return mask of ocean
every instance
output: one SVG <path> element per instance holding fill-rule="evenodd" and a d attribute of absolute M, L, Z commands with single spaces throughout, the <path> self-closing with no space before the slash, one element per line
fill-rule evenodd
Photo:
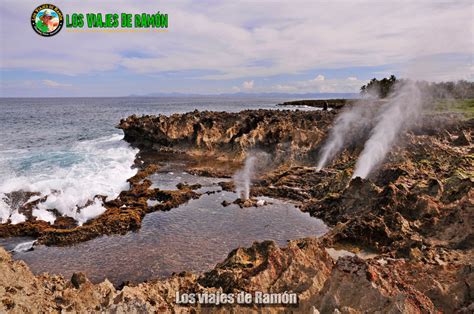
<path fill-rule="evenodd" d="M 121 119 L 131 115 L 184 113 L 195 110 L 206 110 L 236 112 L 246 109 L 276 109 L 276 104 L 288 99 L 253 98 L 245 97 L 215 97 L 136 97 L 114 98 L 0 98 L 0 221 L 5 222 L 10 218 L 13 224 L 23 221 L 25 217 L 20 214 L 4 200 L 5 193 L 22 190 L 49 195 L 47 201 L 36 208 L 33 215 L 48 222 L 54 219 L 46 209 L 56 208 L 61 214 L 72 217 L 81 224 L 104 211 L 101 201 L 97 200 L 80 213 L 75 209 L 85 206 L 88 201 L 98 194 L 113 198 L 123 190 L 128 188 L 127 179 L 136 173 L 131 167 L 137 152 L 122 140 L 123 132 L 115 127 Z"/>
<path fill-rule="evenodd" d="M 48 209 L 55 209 L 62 215 L 73 217 L 80 225 L 105 211 L 102 199 L 94 199 L 95 195 L 105 195 L 111 200 L 128 187 L 127 179 L 137 173 L 132 167 L 137 151 L 124 141 L 122 131 L 115 127 L 121 119 L 130 115 L 183 113 L 195 110 L 231 111 L 236 112 L 246 109 L 278 109 L 279 99 L 214 98 L 78 98 L 22 99 L 0 99 L 0 223 L 20 223 L 26 218 L 8 198 L 8 193 L 19 190 L 42 193 L 30 198 L 46 197 L 46 201 L 40 203 L 33 210 L 33 217 L 51 222 L 57 217 Z M 322 221 L 302 212 L 290 202 L 267 198 L 268 204 L 262 207 L 242 209 L 234 204 L 223 208 L 222 201 L 230 203 L 238 197 L 237 193 L 223 191 L 217 182 L 228 179 L 195 176 L 182 171 L 180 161 L 172 161 L 168 166 L 149 177 L 155 187 L 174 190 L 179 182 L 198 183 L 203 186 L 198 192 L 203 193 L 202 197 L 165 212 L 159 211 L 145 215 L 140 230 L 122 235 L 105 235 L 68 247 L 50 247 L 35 244 L 35 239 L 19 237 L 0 239 L 0 245 L 12 252 L 14 258 L 24 260 L 35 274 L 46 272 L 70 277 L 74 272 L 83 272 L 95 283 L 107 278 L 117 286 L 126 281 L 137 282 L 165 276 L 186 270 L 198 272 L 212 269 L 217 262 L 222 261 L 230 250 L 240 246 L 249 246 L 255 241 L 272 240 L 284 247 L 288 240 L 324 234 L 328 229 Z M 299 108 L 307 111 L 315 108 Z"/>

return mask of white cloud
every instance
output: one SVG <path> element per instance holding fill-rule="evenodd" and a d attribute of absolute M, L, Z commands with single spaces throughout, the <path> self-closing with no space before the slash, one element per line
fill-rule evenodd
<path fill-rule="evenodd" d="M 15 80 L 11 81 L 6 79 L 2 84 L 2 89 L 12 89 L 16 88 L 23 89 L 41 89 L 50 88 L 51 90 L 63 88 L 70 88 L 74 85 L 66 83 L 61 83 L 53 80 L 47 79 L 41 80 Z"/>
<path fill-rule="evenodd" d="M 254 81 L 252 80 L 250 81 L 244 81 L 242 84 L 243 89 L 248 90 L 250 90 L 254 88 Z"/>
<path fill-rule="evenodd" d="M 357 81 L 357 77 L 350 76 L 352 77 L 348 77 L 347 80 L 353 81 Z"/>
<path fill-rule="evenodd" d="M 70 84 L 61 83 L 51 80 L 47 79 L 43 79 L 45 80 L 42 80 L 43 85 L 45 85 L 47 87 L 58 88 L 65 87 L 69 87 L 72 85 Z"/>
<path fill-rule="evenodd" d="M 281 92 L 294 93 L 334 93 L 338 92 L 351 93 L 357 93 L 362 85 L 366 84 L 368 82 L 365 80 L 360 80 L 354 77 L 351 79 L 331 79 L 326 78 L 322 79 L 322 78 L 317 79 L 312 79 L 304 81 L 298 81 L 286 84 L 278 84 L 270 87 L 269 91 Z"/>
<path fill-rule="evenodd" d="M 326 78 L 322 75 L 318 75 L 312 80 L 315 81 L 324 81 L 325 79 Z"/>
<path fill-rule="evenodd" d="M 442 65 L 430 72 L 429 67 L 424 70 L 434 80 L 449 77 L 473 77 L 466 60 L 450 59 L 449 54 L 473 55 L 474 51 L 472 20 L 473 5 L 471 1 L 444 2 L 422 1 L 413 2 L 343 1 L 317 1 L 267 2 L 263 5 L 218 2 L 207 5 L 185 1 L 168 2 L 142 1 L 123 1 L 100 2 L 91 0 L 57 3 L 65 14 L 73 12 L 128 12 L 135 13 L 159 11 L 169 13 L 169 31 L 165 33 L 68 33 L 65 28 L 57 35 L 51 38 L 43 38 L 34 33 L 24 18 L 37 6 L 36 0 L 23 1 L 3 0 L 0 6 L 5 13 L 0 32 L 2 38 L 19 38 L 13 45 L 4 40 L 1 45 L 0 68 L 35 70 L 45 72 L 73 75 L 122 69 L 139 73 L 157 73 L 167 71 L 196 70 L 206 70 L 205 80 L 240 79 L 297 74 L 311 69 L 404 64 L 415 58 L 422 59 L 434 55 L 449 55 L 436 61 Z"/>

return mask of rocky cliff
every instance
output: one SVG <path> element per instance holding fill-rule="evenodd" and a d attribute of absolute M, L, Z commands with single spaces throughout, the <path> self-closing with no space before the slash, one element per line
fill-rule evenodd
<path fill-rule="evenodd" d="M 247 151 L 251 149 L 258 149 L 271 154 L 275 160 L 297 159 L 305 156 L 315 150 L 318 144 L 325 135 L 329 125 L 334 117 L 333 113 L 314 111 L 294 111 L 286 110 L 282 111 L 268 110 L 248 110 L 237 113 L 198 111 L 182 114 L 137 117 L 131 116 L 121 121 L 118 127 L 123 130 L 127 141 L 143 150 L 168 151 L 198 156 L 203 155 L 211 155 L 223 159 L 243 159 Z"/>
<path fill-rule="evenodd" d="M 23 199 L 18 204 L 19 211 L 27 217 L 27 221 L 17 224 L 0 224 L 0 237 L 8 237 L 27 236 L 36 238 L 38 244 L 51 245 L 70 245 L 78 242 L 87 241 L 105 234 L 124 234 L 132 230 L 136 230 L 140 228 L 142 220 L 147 213 L 160 210 L 165 211 L 178 206 L 193 198 L 197 198 L 200 194 L 195 192 L 188 185 L 181 185 L 179 189 L 167 191 L 152 188 L 152 182 L 145 178 L 157 170 L 156 165 L 148 165 L 141 168 L 136 175 L 129 179 L 130 189 L 122 192 L 115 200 L 105 201 L 105 197 L 99 195 L 95 197 L 103 197 L 106 211 L 101 215 L 79 226 L 74 219 L 58 215 L 56 221 L 52 224 L 36 219 L 32 216 L 32 209 L 41 199 L 29 203 L 25 203 L 31 193 L 20 191 L 11 194 L 9 199 Z M 153 206 L 149 206 L 147 201 L 151 199 L 160 202 Z"/>
<path fill-rule="evenodd" d="M 194 112 L 180 115 L 132 117 L 122 120 L 120 124 L 127 140 L 141 149 L 143 165 L 137 176 L 130 180 L 132 187 L 117 199 L 108 203 L 111 212 L 98 218 L 85 229 L 72 229 L 88 238 L 88 228 L 99 234 L 115 223 L 132 220 L 138 228 L 142 216 L 152 210 L 166 210 L 198 195 L 187 185 L 176 191 L 161 191 L 151 188 L 146 176 L 154 170 L 154 151 L 184 155 L 197 159 L 202 156 L 213 156 L 210 168 L 188 169 L 206 175 L 229 175 L 228 160 L 242 161 L 248 151 L 258 148 L 274 156 L 273 167 L 260 174 L 253 184 L 251 195 L 264 195 L 286 199 L 297 203 L 302 210 L 322 219 L 333 228 L 322 238 L 290 241 L 287 248 L 279 248 L 272 242 L 255 243 L 251 248 L 238 248 L 212 270 L 201 274 L 178 274 L 163 280 L 158 280 L 118 289 L 107 282 L 92 285 L 83 275 L 76 274 L 70 281 L 57 276 L 33 276 L 22 262 L 13 262 L 5 251 L 0 251 L 0 293 L 3 309 L 20 312 L 34 309 L 36 304 L 47 311 L 120 311 L 219 312 L 224 308 L 234 311 L 263 310 L 257 305 L 238 305 L 210 306 L 175 304 L 176 293 L 283 292 L 296 292 L 299 296 L 298 307 L 274 305 L 264 309 L 269 312 L 358 313 L 365 312 L 402 313 L 473 312 L 474 275 L 472 263 L 474 259 L 474 193 L 474 146 L 472 141 L 474 120 L 465 121 L 443 116 L 432 116 L 402 135 L 399 143 L 389 154 L 384 162 L 368 179 L 352 178 L 353 167 L 363 145 L 353 142 L 326 168 L 318 172 L 314 168 L 318 149 L 336 112 L 267 111 L 261 110 L 236 113 Z M 43 239 L 68 243 L 68 236 L 43 229 Z M 151 197 L 163 199 L 164 208 L 148 208 L 145 201 Z M 234 190 L 233 183 L 221 183 L 223 189 Z M 129 223 L 124 223 L 122 230 L 129 230 Z M 334 255 L 335 250 L 339 254 L 351 256 L 338 257 Z"/>
<path fill-rule="evenodd" d="M 285 146 L 294 162 L 275 163 L 275 168 L 261 176 L 254 184 L 251 195 L 265 195 L 298 201 L 302 210 L 322 219 L 334 227 L 322 240 L 325 246 L 348 247 L 354 252 L 363 248 L 389 258 L 380 263 L 373 260 L 361 262 L 362 269 L 377 269 L 378 276 L 384 278 L 392 274 L 388 267 L 400 267 L 399 277 L 394 281 L 410 283 L 403 291 L 410 291 L 405 303 L 423 312 L 431 312 L 437 309 L 449 312 L 470 306 L 472 299 L 473 223 L 474 147 L 472 140 L 474 121 L 458 120 L 454 117 L 431 115 L 400 137 L 399 143 L 373 175 L 367 179 L 351 178 L 356 159 L 363 147 L 360 143 L 352 143 L 325 169 L 317 173 L 313 167 L 318 148 L 334 115 L 329 112 L 272 112 L 260 111 L 255 117 L 264 117 L 251 127 L 246 123 L 249 112 L 236 115 L 231 119 L 220 113 L 194 113 L 180 116 L 131 118 L 122 122 L 121 126 L 131 142 L 143 145 L 135 138 L 144 137 L 151 141 L 143 147 L 158 149 L 173 149 L 202 154 L 219 154 L 231 158 L 244 156 L 246 151 L 254 147 L 268 147 L 267 152 L 282 157 L 281 149 Z M 347 296 L 347 306 L 367 310 L 369 305 L 361 305 L 356 298 L 351 299 L 351 292 L 357 285 L 338 284 L 338 280 L 328 279 L 326 289 L 333 292 L 318 300 L 318 309 L 326 309 L 323 302 L 338 294 L 338 302 Z M 192 127 L 195 133 L 185 132 L 186 136 L 176 136 L 180 119 L 184 119 L 194 126 L 204 119 L 213 120 L 204 127 Z M 235 130 L 237 120 L 248 136 L 226 137 L 223 131 L 227 128 Z M 355 260 L 345 260 L 337 263 L 336 269 L 344 273 L 344 264 L 354 267 Z M 223 184 L 224 188 L 233 190 L 232 184 Z M 288 128 L 287 133 L 271 132 Z M 215 127 L 220 128 L 221 132 L 210 132 Z M 203 144 L 200 138 L 206 138 L 209 144 Z M 185 146 L 182 138 L 191 139 Z M 424 285 L 428 286 L 427 290 L 417 290 Z M 342 295 L 338 289 L 347 289 Z M 422 278 L 413 274 L 423 273 Z M 380 297 L 372 297 L 382 302 Z M 406 306 L 404 311 L 411 312 Z M 167 140 L 158 142 L 158 138 Z"/>
<path fill-rule="evenodd" d="M 182 313 L 236 311 L 264 311 L 268 313 L 292 312 L 303 313 L 357 313 L 361 312 L 406 313 L 433 313 L 440 309 L 450 310 L 456 308 L 469 311 L 460 307 L 468 303 L 474 279 L 472 275 L 454 268 L 446 268 L 431 266 L 429 270 L 419 264 L 382 256 L 368 260 L 357 257 L 345 257 L 334 260 L 326 251 L 321 242 L 315 239 L 304 239 L 290 242 L 286 248 L 279 248 L 272 242 L 255 243 L 251 248 L 240 248 L 231 252 L 226 260 L 216 266 L 214 270 L 201 274 L 180 273 L 164 280 L 158 280 L 117 289 L 108 281 L 94 285 L 82 274 L 74 274 L 70 280 L 57 276 L 48 275 L 34 276 L 23 262 L 12 261 L 10 256 L 0 248 L 0 280 L 1 310 L 16 313 L 34 312 L 39 309 L 45 312 L 73 311 L 78 312 L 171 312 Z M 251 293 L 257 291 L 272 293 L 296 292 L 299 297 L 297 305 L 289 307 L 278 305 L 269 306 L 232 304 L 219 306 L 192 304 L 176 304 L 176 293 L 238 293 L 242 291 Z M 428 297 L 427 293 L 436 296 L 436 304 Z M 456 279 L 462 279 L 465 284 L 456 284 Z M 438 275 L 439 270 L 443 272 L 444 276 Z"/>

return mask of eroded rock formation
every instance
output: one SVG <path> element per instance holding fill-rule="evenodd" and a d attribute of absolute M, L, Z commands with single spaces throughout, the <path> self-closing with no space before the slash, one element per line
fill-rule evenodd
<path fill-rule="evenodd" d="M 89 240 L 104 234 L 124 234 L 129 231 L 139 229 L 143 218 L 147 213 L 160 210 L 170 210 L 200 195 L 192 190 L 197 187 L 183 186 L 177 190 L 167 191 L 151 188 L 152 183 L 146 177 L 157 170 L 157 166 L 151 165 L 143 168 L 133 177 L 129 179 L 130 189 L 121 193 L 115 200 L 103 202 L 106 209 L 105 213 L 87 222 L 79 227 L 73 218 L 59 216 L 52 225 L 42 220 L 38 220 L 31 216 L 31 207 L 35 205 L 30 203 L 20 207 L 19 211 L 27 216 L 28 220 L 18 224 L 0 224 L 0 237 L 23 236 L 29 236 L 37 238 L 39 244 L 52 245 L 66 245 Z M 148 206 L 147 200 L 157 200 L 157 204 L 153 206 Z"/>
<path fill-rule="evenodd" d="M 178 274 L 164 280 L 158 280 L 117 289 L 108 281 L 98 284 L 91 284 L 83 274 L 74 274 L 70 281 L 58 276 L 45 275 L 34 276 L 22 261 L 13 261 L 4 250 L 0 248 L 0 279 L 1 311 L 32 312 L 40 307 L 44 312 L 63 311 L 73 311 L 166 312 L 189 313 L 206 312 L 263 310 L 269 313 L 289 311 L 307 313 L 319 309 L 321 313 L 332 313 L 337 310 L 343 313 L 374 312 L 435 312 L 440 309 L 450 310 L 455 308 L 467 311 L 474 278 L 471 274 L 464 278 L 466 285 L 456 283 L 457 276 L 467 276 L 456 269 L 427 269 L 418 263 L 408 262 L 402 259 L 393 259 L 382 256 L 369 260 L 364 260 L 357 257 L 344 257 L 334 261 L 328 254 L 319 240 L 309 238 L 289 242 L 288 247 L 280 248 L 272 242 L 255 243 L 252 247 L 236 249 L 212 271 L 198 275 L 187 273 Z M 297 292 L 299 297 L 298 305 L 290 308 L 277 305 L 268 306 L 235 304 L 218 306 L 193 304 L 176 304 L 176 293 L 237 293 L 241 291 L 252 293 L 258 291 L 272 293 Z M 433 286 L 427 293 L 426 284 Z"/>
<path fill-rule="evenodd" d="M 368 179 L 352 178 L 354 164 L 362 148 L 362 143 L 352 143 L 326 168 L 316 173 L 314 167 L 317 151 L 335 114 L 331 112 L 264 111 L 233 113 L 195 112 L 181 115 L 130 117 L 120 123 L 127 140 L 153 158 L 153 152 L 169 152 L 188 155 L 194 158 L 207 156 L 214 164 L 194 168 L 197 173 L 212 176 L 230 176 L 232 172 L 225 168 L 225 160 L 241 161 L 250 149 L 260 149 L 272 154 L 274 167 L 255 180 L 251 190 L 251 197 L 263 195 L 296 201 L 302 210 L 322 219 L 333 228 L 322 239 L 303 239 L 289 242 L 288 248 L 280 248 L 271 242 L 255 243 L 250 249 L 238 248 L 210 272 L 199 274 L 182 273 L 169 278 L 116 289 L 108 282 L 93 285 L 83 275 L 76 275 L 71 282 L 57 276 L 33 276 L 22 262 L 14 262 L 1 250 L 0 268 L 4 278 L 0 278 L 0 292 L 3 310 L 23 311 L 31 308 L 34 301 L 47 311 L 59 310 L 82 311 L 131 311 L 218 312 L 225 308 L 232 310 L 259 310 L 258 306 L 225 305 L 219 307 L 175 304 L 175 293 L 260 291 L 275 292 L 293 291 L 299 294 L 298 308 L 275 306 L 264 309 L 270 312 L 294 311 L 306 313 L 317 310 L 323 313 L 393 312 L 424 313 L 449 312 L 470 312 L 474 311 L 473 234 L 473 218 L 474 147 L 472 140 L 474 121 L 461 121 L 435 115 L 405 134 L 383 163 Z M 110 211 L 80 228 L 98 230 L 93 234 L 106 233 L 110 225 L 115 230 L 129 230 L 131 226 L 138 227 L 144 214 L 151 210 L 168 209 L 197 195 L 185 184 L 175 192 L 151 189 L 147 177 L 148 161 L 139 174 L 130 180 L 132 188 L 108 204 Z M 26 234 L 42 230 L 42 243 L 68 243 L 74 229 L 60 229 L 57 225 L 52 233 L 32 223 L 9 228 L 10 234 Z M 332 260 L 326 249 L 331 247 L 348 249 L 353 252 L 371 251 L 373 255 L 365 259 L 355 255 Z M 151 198 L 162 200 L 164 205 L 151 209 L 146 206 L 146 200 Z M 236 189 L 232 183 L 224 182 L 220 185 L 226 190 Z M 89 232 L 78 231 L 78 238 L 88 239 Z"/>
<path fill-rule="evenodd" d="M 131 116 L 121 121 L 118 127 L 124 131 L 126 140 L 139 148 L 160 151 L 169 151 L 197 156 L 202 155 L 211 155 L 219 159 L 243 159 L 249 149 L 258 149 L 270 153 L 275 160 L 283 161 L 304 156 L 314 150 L 325 134 L 335 114 L 315 111 L 306 112 L 302 111 L 247 110 L 237 113 L 198 111 L 182 114 L 137 117 Z"/>

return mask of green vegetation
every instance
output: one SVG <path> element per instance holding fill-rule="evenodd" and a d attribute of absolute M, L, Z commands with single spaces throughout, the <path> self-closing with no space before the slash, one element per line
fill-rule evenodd
<path fill-rule="evenodd" d="M 392 75 L 388 78 L 383 78 L 382 80 L 378 80 L 374 78 L 367 84 L 362 86 L 360 90 L 361 94 L 370 94 L 374 96 L 376 96 L 380 98 L 386 98 L 390 93 L 393 89 L 394 85 L 398 82 L 397 78 L 393 75 Z"/>
<path fill-rule="evenodd" d="M 470 82 L 465 80 L 457 80 L 459 81 L 437 82 L 415 81 L 415 83 L 419 89 L 426 98 L 439 99 L 474 99 L 474 82 Z M 367 84 L 362 86 L 360 90 L 361 95 L 370 95 L 381 98 L 386 98 L 394 91 L 397 86 L 400 86 L 411 81 L 406 79 L 399 79 L 392 75 L 388 78 L 384 78 L 380 80 L 374 78 Z"/>
<path fill-rule="evenodd" d="M 467 119 L 474 118 L 474 99 L 459 99 L 457 100 L 445 100 L 439 101 L 435 108 L 435 112 L 445 112 L 458 113 L 463 115 Z"/>

